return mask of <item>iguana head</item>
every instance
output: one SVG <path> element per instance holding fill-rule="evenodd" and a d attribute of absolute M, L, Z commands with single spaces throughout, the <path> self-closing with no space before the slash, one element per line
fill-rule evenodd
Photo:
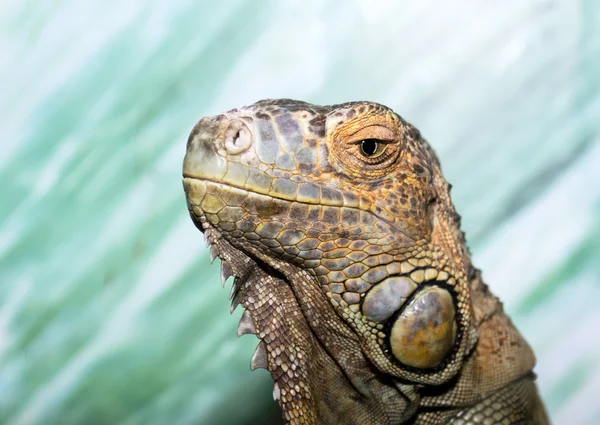
<path fill-rule="evenodd" d="M 347 415 L 359 423 L 398 423 L 415 413 L 421 387 L 442 384 L 455 376 L 475 337 L 467 278 L 471 267 L 463 236 L 436 156 L 417 130 L 387 107 L 366 101 L 330 106 L 318 106 L 291 100 L 263 100 L 252 105 L 200 120 L 189 137 L 183 169 L 185 190 L 191 217 L 212 244 L 212 255 L 221 257 L 224 276 L 236 275 L 233 290 L 234 304 L 241 303 L 246 308 L 239 333 L 255 332 L 261 341 L 252 364 L 265 366 L 275 379 L 275 393 L 290 423 L 313 423 L 315 418 L 339 418 Z"/>

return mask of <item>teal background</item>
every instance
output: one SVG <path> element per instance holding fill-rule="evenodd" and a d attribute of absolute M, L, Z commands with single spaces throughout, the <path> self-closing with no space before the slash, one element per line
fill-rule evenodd
<path fill-rule="evenodd" d="M 271 396 L 271 381 L 266 371 L 248 371 L 256 338 L 234 336 L 241 309 L 229 316 L 228 289 L 220 289 L 217 264 L 210 267 L 203 239 L 188 218 L 180 178 L 186 138 L 198 118 L 270 97 L 291 97 L 322 104 L 364 99 L 386 103 L 419 128 L 439 153 L 477 266 L 537 353 L 539 385 L 555 424 L 594 425 L 600 422 L 600 35 L 600 3 L 595 0 L 417 1 L 382 2 L 149 0 L 61 1 L 5 0 L 0 5 L 0 423 L 15 425 L 143 424 L 160 425 L 276 423 L 279 414 Z"/>

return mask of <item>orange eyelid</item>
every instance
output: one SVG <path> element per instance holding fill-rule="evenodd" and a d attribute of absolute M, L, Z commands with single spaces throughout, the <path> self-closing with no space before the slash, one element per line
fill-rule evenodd
<path fill-rule="evenodd" d="M 361 141 L 367 139 L 377 139 L 383 141 L 387 141 L 391 142 L 395 140 L 396 136 L 395 132 L 386 127 L 379 125 L 371 125 L 373 126 L 364 127 L 346 138 L 346 143 L 352 143 Z"/>

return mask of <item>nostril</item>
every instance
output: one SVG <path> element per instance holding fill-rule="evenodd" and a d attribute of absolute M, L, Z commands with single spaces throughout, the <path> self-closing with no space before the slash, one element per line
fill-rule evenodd
<path fill-rule="evenodd" d="M 233 121 L 225 132 L 225 149 L 231 154 L 239 154 L 247 150 L 250 146 L 252 141 L 252 137 L 251 133 L 244 123 L 240 121 Z"/>
<path fill-rule="evenodd" d="M 241 130 L 239 130 L 235 135 L 233 139 L 233 145 L 238 147 L 243 143 L 241 139 Z"/>

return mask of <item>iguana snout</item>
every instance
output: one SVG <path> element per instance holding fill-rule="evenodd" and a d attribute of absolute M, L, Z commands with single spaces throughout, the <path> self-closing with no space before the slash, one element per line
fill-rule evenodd
<path fill-rule="evenodd" d="M 241 119 L 237 118 L 234 112 L 211 117 L 203 117 L 194 128 L 188 140 L 186 156 L 184 160 L 183 171 L 184 176 L 215 181 L 221 181 L 226 175 L 231 157 L 238 156 L 247 151 L 252 145 L 253 138 L 252 133 L 246 124 Z M 241 180 L 232 183 L 245 184 Z M 227 180 L 232 180 L 230 175 Z"/>

